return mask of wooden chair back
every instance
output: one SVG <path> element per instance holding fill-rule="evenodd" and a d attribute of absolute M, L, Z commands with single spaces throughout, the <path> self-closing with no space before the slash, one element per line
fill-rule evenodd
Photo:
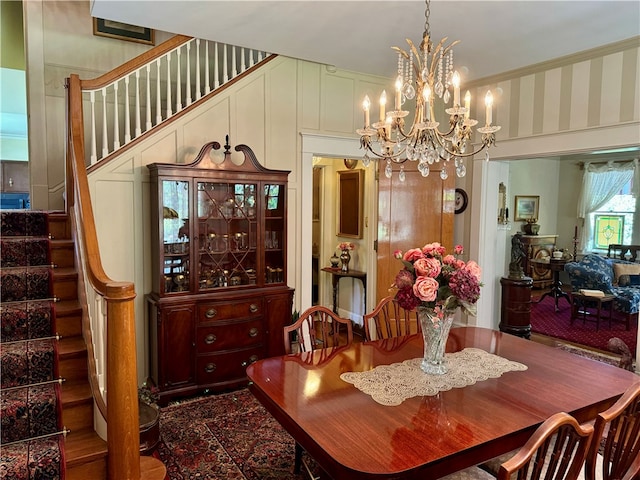
<path fill-rule="evenodd" d="M 409 335 L 413 333 L 419 333 L 421 330 L 416 311 L 408 311 L 401 307 L 397 302 L 394 295 L 383 298 L 377 305 L 372 312 L 364 315 L 365 338 L 369 341 Z"/>
<path fill-rule="evenodd" d="M 608 250 L 607 255 L 609 258 L 613 258 L 625 260 L 628 260 L 632 262 L 640 261 L 640 245 L 608 244 Z"/>
<path fill-rule="evenodd" d="M 581 473 L 593 434 L 595 428 L 589 424 L 579 425 L 575 418 L 565 412 L 561 412 L 553 415 L 541 424 L 524 446 L 510 459 L 501 465 L 498 474 L 498 480 L 509 480 L 513 478 L 520 480 L 576 480 Z"/>
<path fill-rule="evenodd" d="M 323 306 L 313 306 L 301 313 L 297 321 L 290 325 L 284 327 L 284 344 L 286 353 L 293 353 L 292 348 L 292 335 L 295 331 L 300 352 L 306 352 L 315 350 L 319 348 L 325 348 L 351 344 L 353 340 L 353 331 L 352 322 L 348 319 L 342 318 L 329 309 Z"/>
<path fill-rule="evenodd" d="M 594 439 L 588 453 L 586 463 L 585 476 L 586 480 L 600 479 L 604 480 L 625 479 L 640 479 L 640 383 L 636 383 L 627 389 L 614 405 L 597 416 L 594 425 Z"/>

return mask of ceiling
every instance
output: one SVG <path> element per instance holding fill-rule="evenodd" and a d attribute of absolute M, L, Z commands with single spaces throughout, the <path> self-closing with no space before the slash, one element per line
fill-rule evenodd
<path fill-rule="evenodd" d="M 390 46 L 406 47 L 406 37 L 419 45 L 425 26 L 425 4 L 423 0 L 398 1 L 354 0 L 331 1 L 323 0 L 254 1 L 180 0 L 92 0 L 91 14 L 96 17 L 147 27 L 171 33 L 187 35 L 330 65 L 342 69 L 394 78 L 397 59 Z M 454 65 L 461 74 L 463 83 L 473 81 L 634 37 L 640 42 L 640 0 L 590 0 L 486 1 L 432 0 L 430 7 L 430 28 L 434 44 L 447 35 L 450 41 L 461 40 L 454 50 Z M 606 154 L 607 159 L 628 158 L 628 153 Z"/>
<path fill-rule="evenodd" d="M 390 46 L 406 47 L 406 37 L 419 45 L 425 25 L 425 3 L 421 0 L 400 1 L 350 0 L 335 1 L 317 0 L 269 1 L 166 0 L 153 2 L 145 0 L 93 0 L 91 12 L 93 16 L 270 52 L 325 64 L 352 71 L 393 77 L 396 66 L 396 57 Z M 434 44 L 445 36 L 462 42 L 455 48 L 454 63 L 462 76 L 462 82 L 478 79 L 608 44 L 640 35 L 640 2 L 636 0 L 620 1 L 599 0 L 573 1 L 470 1 L 433 0 L 430 9 L 430 25 Z"/>

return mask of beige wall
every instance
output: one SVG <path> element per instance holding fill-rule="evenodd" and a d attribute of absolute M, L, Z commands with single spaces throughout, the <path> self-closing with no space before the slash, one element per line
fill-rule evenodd
<path fill-rule="evenodd" d="M 138 294 L 136 313 L 141 379 L 146 371 L 146 325 L 144 319 L 143 296 L 150 290 L 150 259 L 145 248 L 149 241 L 147 163 L 189 161 L 204 142 L 230 135 L 232 144 L 247 143 L 265 167 L 292 170 L 289 179 L 289 285 L 296 289 L 295 308 L 306 308 L 310 297 L 311 233 L 311 156 L 360 156 L 355 131 L 361 121 L 360 103 L 365 94 L 375 99 L 383 87 L 389 89 L 392 80 L 343 71 L 328 72 L 323 65 L 280 57 L 161 131 L 155 134 L 97 172 L 90 179 L 105 267 L 110 275 L 119 280 L 134 280 Z M 509 183 L 509 169 L 503 166 L 515 159 L 545 157 L 557 153 L 640 143 L 640 85 L 638 39 L 575 58 L 538 66 L 500 78 L 487 79 L 471 86 L 475 104 L 471 110 L 483 112 L 481 103 L 488 86 L 497 92 L 495 122 L 501 125 L 497 147 L 491 150 L 492 161 L 487 163 L 481 158 L 470 163 L 468 176 L 457 181 L 470 195 L 470 208 L 456 219 L 455 242 L 464 243 L 471 258 L 476 258 L 485 270 L 486 293 L 478 319 L 471 322 L 496 328 L 499 321 L 499 296 L 495 284 L 505 272 L 503 263 L 496 262 L 495 251 L 505 253 L 509 234 L 496 231 L 495 198 L 499 181 Z M 90 79 L 149 48 L 138 44 L 93 36 L 88 2 L 29 1 L 25 3 L 26 34 L 28 55 L 31 135 L 33 199 L 35 208 L 55 208 L 62 205 L 64 114 L 64 77 L 73 72 Z M 544 222 L 559 229 L 558 220 L 545 212 Z M 371 251 L 374 234 L 372 226 L 363 248 Z M 371 176 L 367 183 L 371 195 L 376 194 Z M 543 198 L 553 199 L 551 190 L 545 190 Z M 370 258 L 363 265 L 369 267 L 376 262 Z M 510 203 L 516 192 L 509 186 Z M 374 202 L 369 198 L 367 208 L 372 210 Z M 551 169 L 557 174 L 565 167 Z"/>

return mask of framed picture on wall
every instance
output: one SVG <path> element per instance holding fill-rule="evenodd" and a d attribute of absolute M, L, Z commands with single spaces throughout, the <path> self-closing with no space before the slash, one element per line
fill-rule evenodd
<path fill-rule="evenodd" d="M 338 236 L 357 238 L 362 238 L 364 180 L 364 170 L 358 169 L 356 170 L 338 171 Z"/>
<path fill-rule="evenodd" d="M 515 210 L 514 221 L 526 221 L 530 219 L 538 219 L 539 205 L 539 196 L 516 196 L 515 197 Z"/>
<path fill-rule="evenodd" d="M 93 31 L 94 35 L 135 42 L 150 45 L 154 45 L 154 30 L 152 29 L 94 17 L 93 20 Z"/>

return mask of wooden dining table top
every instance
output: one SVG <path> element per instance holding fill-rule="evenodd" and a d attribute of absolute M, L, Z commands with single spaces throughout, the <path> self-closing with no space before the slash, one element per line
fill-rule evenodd
<path fill-rule="evenodd" d="M 632 384 L 640 381 L 640 377 L 620 368 L 494 330 L 475 327 L 460 327 L 451 329 L 446 352 L 456 352 L 468 347 L 473 347 L 528 366 L 525 371 L 514 371 L 470 385 L 441 392 L 434 396 L 409 398 L 397 406 L 384 406 L 339 377 L 342 373 L 368 371 L 379 365 L 387 365 L 423 356 L 423 338 L 419 335 L 371 342 L 355 343 L 346 347 L 261 359 L 247 368 L 251 392 L 333 479 L 436 478 L 487 460 L 523 445 L 535 429 L 552 414 L 562 411 L 572 414 L 581 422 L 588 421 L 607 408 Z"/>

